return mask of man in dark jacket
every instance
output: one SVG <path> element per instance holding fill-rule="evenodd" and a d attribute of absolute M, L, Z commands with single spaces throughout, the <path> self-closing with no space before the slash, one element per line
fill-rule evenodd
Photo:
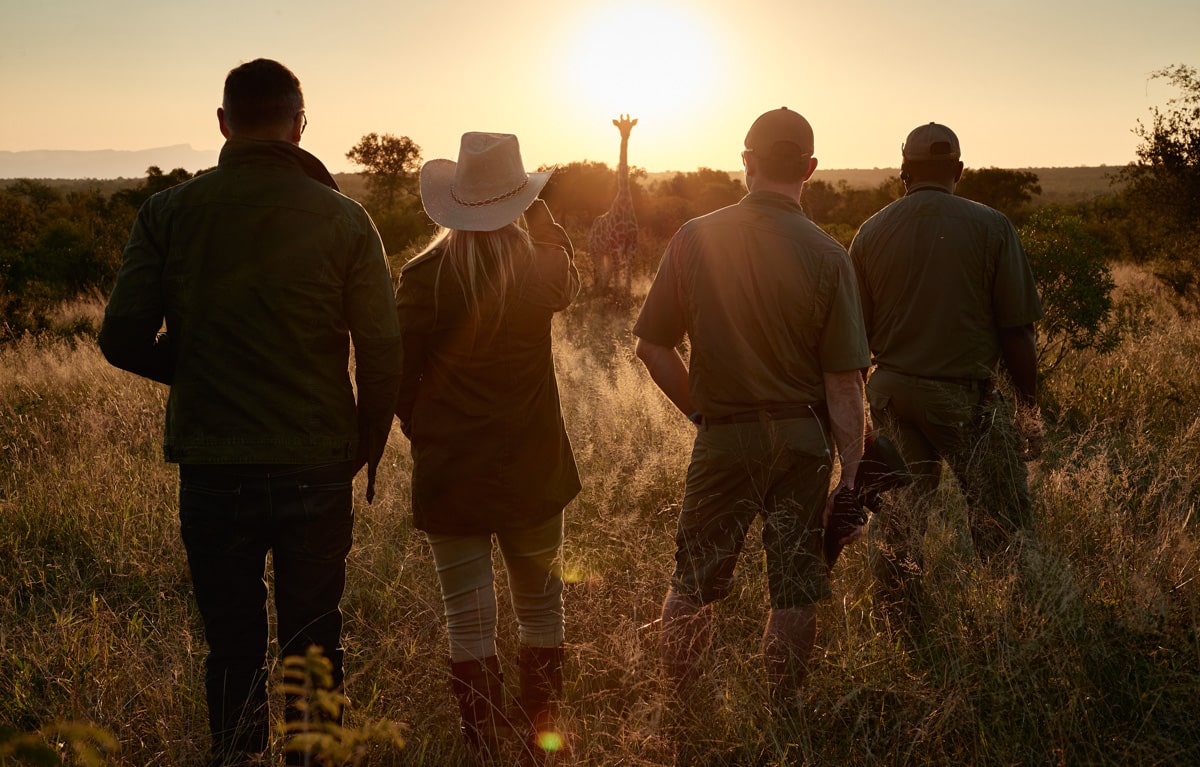
<path fill-rule="evenodd" d="M 272 551 L 280 655 L 303 654 L 313 644 L 332 662 L 335 684 L 342 681 L 341 599 L 352 535 L 352 479 L 367 465 L 367 501 L 373 499 L 375 471 L 388 436 L 399 384 L 400 344 L 388 266 L 378 233 L 362 206 L 341 195 L 322 162 L 298 147 L 307 120 L 299 79 L 278 62 L 259 58 L 229 72 L 217 118 L 226 141 L 216 169 L 152 197 L 139 212 L 105 316 L 99 345 L 113 365 L 169 385 L 164 442 L 165 459 L 180 464 L 180 526 L 209 648 L 205 675 L 214 764 L 242 764 L 265 750 L 269 735 L 265 665 L 268 643 L 265 556 Z M 350 342 L 354 342 L 356 399 L 349 373 Z"/>

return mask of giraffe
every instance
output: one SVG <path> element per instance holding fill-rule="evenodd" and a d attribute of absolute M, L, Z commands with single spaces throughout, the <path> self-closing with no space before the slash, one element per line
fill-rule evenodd
<path fill-rule="evenodd" d="M 636 118 L 631 120 L 628 115 L 621 115 L 620 120 L 614 119 L 612 124 L 617 127 L 621 136 L 619 165 L 617 171 L 617 194 L 608 211 L 595 219 L 589 232 L 589 252 L 593 262 L 596 284 L 601 290 L 609 290 L 615 270 L 622 270 L 624 294 L 627 298 L 631 292 L 631 277 L 632 263 L 637 246 L 637 222 L 630 193 L 627 155 L 628 141 L 632 129 L 638 122 Z"/>

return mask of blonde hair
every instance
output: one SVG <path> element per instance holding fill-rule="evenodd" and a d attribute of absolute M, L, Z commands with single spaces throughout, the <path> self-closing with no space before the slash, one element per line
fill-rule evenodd
<path fill-rule="evenodd" d="M 486 322 L 498 320 L 503 314 L 516 282 L 515 262 L 532 254 L 534 246 L 531 237 L 519 220 L 497 230 L 483 232 L 447 229 L 443 228 L 424 251 L 441 250 L 442 254 L 435 283 L 435 310 L 442 279 L 448 274 L 455 280 L 463 296 L 469 315 L 476 327 Z"/>

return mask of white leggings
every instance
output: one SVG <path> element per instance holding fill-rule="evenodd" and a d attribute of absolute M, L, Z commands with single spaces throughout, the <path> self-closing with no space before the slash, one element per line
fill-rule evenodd
<path fill-rule="evenodd" d="M 495 655 L 497 608 L 492 561 L 492 534 L 472 536 L 430 534 L 426 536 L 430 543 L 443 597 L 452 661 L 477 660 Z M 546 521 L 522 530 L 495 534 L 507 570 L 511 602 L 518 624 L 520 642 L 526 646 L 557 647 L 564 639 L 563 586 L 557 561 L 563 538 L 563 517 L 561 513 Z"/>

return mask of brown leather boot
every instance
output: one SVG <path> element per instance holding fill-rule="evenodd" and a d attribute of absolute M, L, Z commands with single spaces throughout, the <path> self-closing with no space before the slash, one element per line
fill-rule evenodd
<path fill-rule="evenodd" d="M 511 728 L 504 714 L 503 701 L 503 677 L 496 655 L 479 660 L 471 660 L 451 663 L 451 687 L 459 706 L 463 738 L 485 764 L 494 762 L 499 758 L 501 731 Z"/>
<path fill-rule="evenodd" d="M 527 727 L 526 746 L 531 755 L 542 764 L 554 764 L 554 756 L 565 748 L 565 737 L 558 727 L 558 705 L 562 697 L 562 667 L 564 654 L 562 646 L 545 648 L 522 645 L 519 650 L 520 696 L 519 701 L 524 720 L 522 724 Z"/>

